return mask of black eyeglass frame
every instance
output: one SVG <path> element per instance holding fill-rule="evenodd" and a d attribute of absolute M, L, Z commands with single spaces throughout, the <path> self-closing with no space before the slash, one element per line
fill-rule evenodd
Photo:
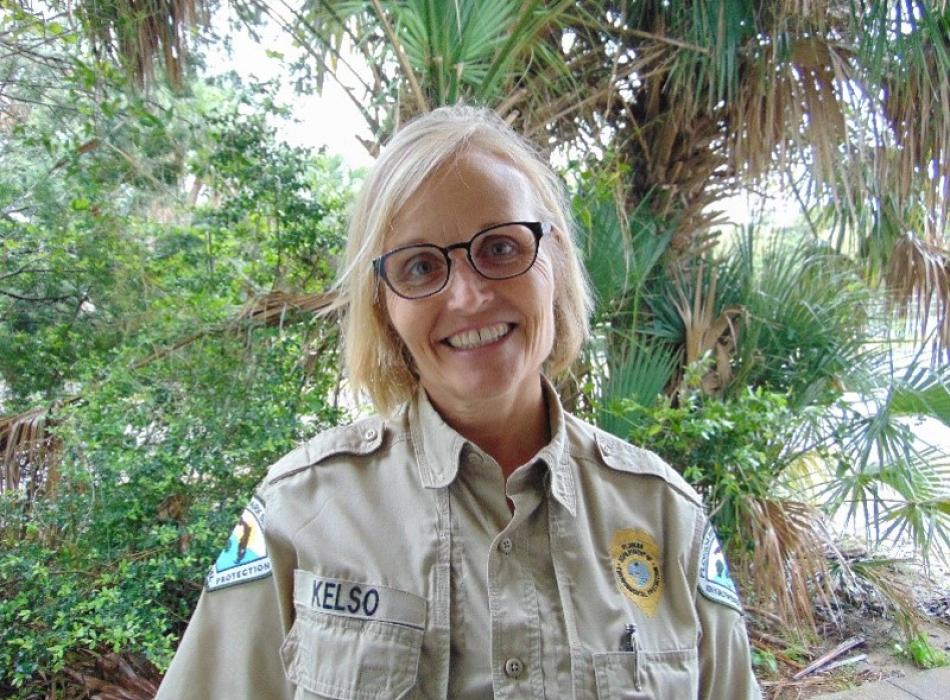
<path fill-rule="evenodd" d="M 527 273 L 535 264 L 539 251 L 541 238 L 549 233 L 553 227 L 551 223 L 534 221 L 513 221 L 496 224 L 478 231 L 468 241 L 453 244 L 445 247 L 434 244 L 425 243 L 406 245 L 392 250 L 372 260 L 374 274 L 377 279 L 382 279 L 393 293 L 402 298 L 409 300 L 416 300 L 430 297 L 441 292 L 447 285 L 451 278 L 452 264 L 451 251 L 458 249 L 464 249 L 469 263 L 473 270 L 485 279 L 496 280 L 512 279 Z M 523 271 L 514 274 L 497 277 L 489 276 L 479 269 L 472 257 L 471 248 L 472 244 L 479 236 L 497 229 L 514 225 L 518 225 L 526 227 L 534 234 L 535 242 L 534 254 L 530 262 Z M 441 286 L 432 292 L 419 296 L 406 296 L 398 291 L 386 275 L 385 266 L 386 259 L 395 254 L 411 248 L 427 248 L 439 250 L 442 254 L 446 262 L 446 274 L 445 279 Z"/>

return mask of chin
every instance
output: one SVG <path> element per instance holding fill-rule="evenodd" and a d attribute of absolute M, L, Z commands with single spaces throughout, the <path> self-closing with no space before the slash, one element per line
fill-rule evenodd
<path fill-rule="evenodd" d="M 504 398 L 514 391 L 521 391 L 528 381 L 538 381 L 539 372 L 514 374 L 503 369 L 487 369 L 469 373 L 458 381 L 454 381 L 443 385 L 444 389 L 451 393 L 457 399 L 473 401 L 487 401 Z"/>

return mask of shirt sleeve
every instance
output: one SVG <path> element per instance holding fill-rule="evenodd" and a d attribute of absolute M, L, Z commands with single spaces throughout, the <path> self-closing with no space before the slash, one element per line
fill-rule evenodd
<path fill-rule="evenodd" d="M 700 668 L 700 688 L 699 697 L 703 700 L 758 700 L 763 696 L 752 670 L 750 647 L 738 592 L 731 577 L 726 559 L 713 528 L 706 523 L 699 558 L 696 607 L 701 630 L 699 644 Z"/>
<path fill-rule="evenodd" d="M 735 611 L 699 595 L 697 599 L 697 610 L 702 630 L 700 642 L 700 697 L 704 700 L 759 700 L 762 696 L 757 681 L 752 671 L 750 648 L 746 629 L 742 615 Z"/>
<path fill-rule="evenodd" d="M 239 519 L 224 548 L 211 567 L 204 589 L 174 658 L 160 686 L 156 700 L 205 700 L 223 698 L 267 698 L 271 700 L 292 700 L 294 689 L 284 673 L 280 650 L 292 624 L 292 577 L 282 573 L 293 570 L 293 550 L 268 532 L 264 500 L 255 494 Z"/>
<path fill-rule="evenodd" d="M 285 633 L 281 620 L 273 576 L 222 589 L 203 592 L 180 645 L 156 696 L 156 700 L 207 700 L 211 698 L 266 698 L 276 700 L 291 700 L 294 691 L 284 674 L 279 652 Z"/>

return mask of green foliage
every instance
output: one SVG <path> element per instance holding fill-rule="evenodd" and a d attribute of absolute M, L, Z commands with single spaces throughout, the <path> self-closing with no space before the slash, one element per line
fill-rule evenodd
<path fill-rule="evenodd" d="M 920 634 L 905 643 L 895 643 L 895 653 L 910 660 L 918 667 L 924 669 L 932 669 L 950 664 L 950 657 L 944 652 L 932 646 L 924 634 Z"/>
<path fill-rule="evenodd" d="M 16 93 L 15 98 L 43 99 L 4 132 L 0 161 L 0 363 L 3 412 L 41 402 L 53 406 L 47 422 L 58 452 L 36 484 L 0 492 L 0 696 L 33 698 L 88 650 L 142 654 L 161 668 L 167 664 L 197 598 L 204 575 L 268 464 L 312 433 L 342 418 L 332 401 L 339 376 L 334 325 L 287 308 L 272 319 L 253 316 L 253 300 L 265 294 L 320 294 L 328 289 L 352 184 L 338 161 L 281 143 L 267 119 L 280 111 L 268 86 L 240 90 L 224 85 L 192 84 L 189 97 L 157 92 L 148 98 L 129 93 L 100 66 L 83 62 L 81 49 L 72 44 L 56 49 L 78 59 L 38 94 Z M 18 75 L 44 76 L 45 64 L 17 65 Z"/>
<path fill-rule="evenodd" d="M 779 391 L 787 391 L 795 405 L 827 404 L 841 394 L 844 387 L 855 382 L 874 360 L 869 341 L 874 329 L 868 324 L 872 306 L 871 292 L 849 261 L 808 239 L 787 241 L 776 236 L 764 241 L 749 227 L 722 255 L 718 302 L 721 307 L 736 305 L 744 310 L 736 360 L 735 387 L 763 385 Z"/>
<path fill-rule="evenodd" d="M 778 673 L 778 664 L 775 655 L 771 652 L 754 647 L 752 649 L 752 666 L 760 673 L 774 675 Z"/>
<path fill-rule="evenodd" d="M 785 395 L 759 388 L 746 390 L 727 401 L 704 396 L 698 386 L 707 365 L 701 364 L 688 369 L 684 391 L 675 406 L 669 397 L 648 408 L 632 400 L 621 400 L 615 404 L 614 413 L 627 424 L 627 440 L 655 451 L 675 468 L 702 493 L 712 512 L 720 537 L 725 541 L 740 543 L 745 497 L 763 498 L 775 495 L 777 481 L 793 456 L 792 449 L 800 423 L 790 409 Z"/>
<path fill-rule="evenodd" d="M 621 437 L 626 437 L 626 427 L 613 408 L 621 398 L 632 399 L 647 407 L 652 406 L 674 378 L 680 359 L 679 351 L 666 338 L 657 338 L 648 325 L 650 310 L 647 302 L 650 292 L 665 276 L 665 266 L 671 235 L 663 232 L 657 220 L 651 216 L 648 203 L 644 202 L 628 215 L 619 212 L 615 197 L 624 170 L 621 166 L 616 172 L 580 169 L 577 164 L 571 174 L 578 178 L 572 202 L 574 216 L 578 226 L 578 246 L 593 289 L 596 306 L 591 321 L 593 333 L 587 361 L 591 367 L 587 400 L 591 403 L 590 414 L 601 427 Z"/>
<path fill-rule="evenodd" d="M 56 433 L 65 446 L 55 491 L 29 505 L 22 494 L 7 493 L 0 497 L 0 593 L 0 686 L 20 687 L 39 669 L 56 673 L 77 649 L 135 650 L 164 668 L 196 600 L 202 578 L 266 466 L 313 431 L 339 420 L 339 413 L 326 403 L 333 375 L 334 357 L 327 355 L 308 377 L 300 368 L 313 324 L 302 324 L 288 330 L 262 329 L 212 336 L 138 370 L 117 369 L 60 416 Z M 129 366 L 136 350 L 116 358 L 116 368 Z"/>

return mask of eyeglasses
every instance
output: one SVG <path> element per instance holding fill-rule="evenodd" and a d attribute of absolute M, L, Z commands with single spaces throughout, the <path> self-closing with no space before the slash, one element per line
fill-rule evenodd
<path fill-rule="evenodd" d="M 415 244 L 394 249 L 373 260 L 374 273 L 398 296 L 408 299 L 418 299 L 434 295 L 442 290 L 449 281 L 452 263 L 449 253 L 457 249 L 465 250 L 471 267 L 484 278 L 495 280 L 509 279 L 526 273 L 536 261 L 541 237 L 551 231 L 551 224 L 538 222 L 509 222 L 491 226 L 476 233 L 469 241 L 444 247 L 432 244 Z"/>

